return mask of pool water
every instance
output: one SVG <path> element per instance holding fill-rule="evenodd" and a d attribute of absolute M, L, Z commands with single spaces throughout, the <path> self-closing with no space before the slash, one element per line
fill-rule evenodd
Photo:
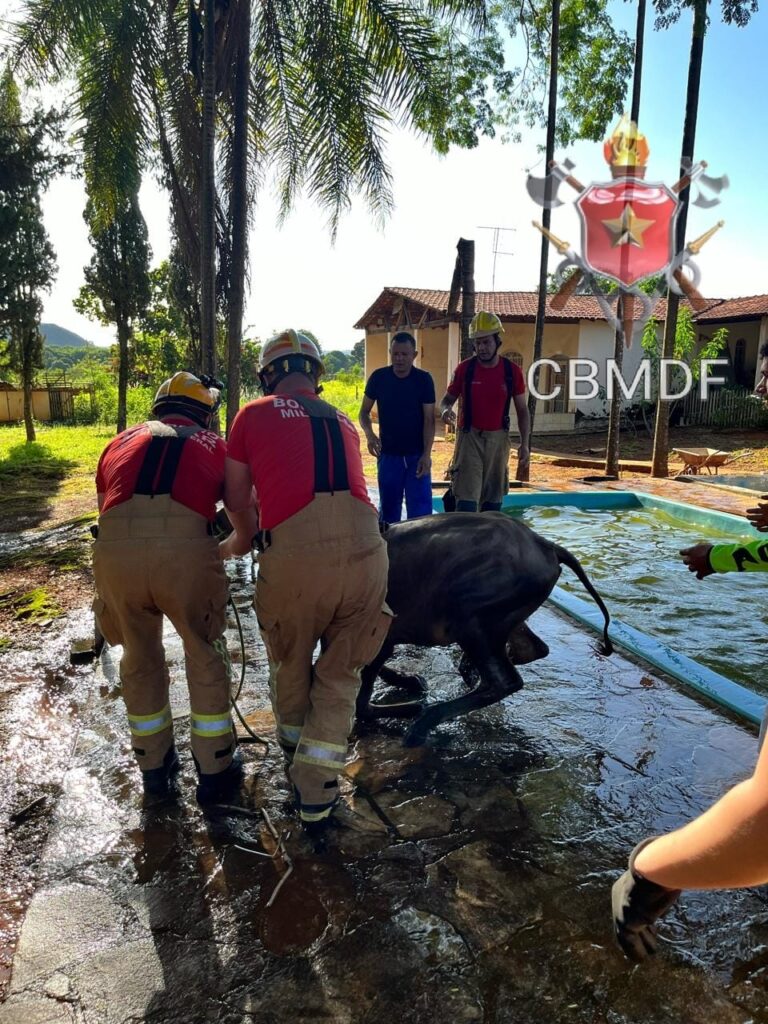
<path fill-rule="evenodd" d="M 701 475 L 693 479 L 697 482 L 712 485 L 718 485 L 747 490 L 756 494 L 763 494 L 768 492 L 768 474 L 720 474 L 709 476 Z"/>
<path fill-rule="evenodd" d="M 768 574 L 718 574 L 699 581 L 687 570 L 679 556 L 679 550 L 702 540 L 723 543 L 739 539 L 709 526 L 693 526 L 663 511 L 646 509 L 592 510 L 562 507 L 532 507 L 516 514 L 541 535 L 565 547 L 577 556 L 604 599 L 612 616 L 666 643 L 671 648 L 764 695 L 768 695 Z M 585 590 L 569 570 L 564 569 L 559 584 L 582 598 Z"/>

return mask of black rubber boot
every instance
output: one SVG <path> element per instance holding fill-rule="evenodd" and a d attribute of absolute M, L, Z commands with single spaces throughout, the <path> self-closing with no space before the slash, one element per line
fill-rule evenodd
<path fill-rule="evenodd" d="M 330 816 L 317 821 L 309 822 L 302 820 L 301 825 L 304 833 L 312 847 L 314 853 L 321 854 L 326 851 L 329 837 L 330 827 Z"/>
<path fill-rule="evenodd" d="M 160 798 L 176 796 L 177 792 L 174 781 L 175 777 L 180 770 L 180 764 L 175 746 L 172 745 L 166 753 L 163 763 L 160 767 L 142 772 L 143 789 L 145 796 L 152 798 Z"/>
<path fill-rule="evenodd" d="M 200 773 L 196 793 L 196 801 L 202 806 L 229 802 L 236 796 L 243 781 L 244 775 L 242 756 L 239 751 L 235 752 L 230 763 L 222 772 L 214 774 Z"/>

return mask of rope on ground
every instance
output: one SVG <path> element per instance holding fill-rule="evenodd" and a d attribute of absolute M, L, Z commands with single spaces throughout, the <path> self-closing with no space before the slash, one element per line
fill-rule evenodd
<path fill-rule="evenodd" d="M 269 742 L 255 732 L 247 722 L 241 712 L 237 702 L 240 696 L 244 683 L 246 667 L 245 642 L 240 617 L 235 604 L 230 594 L 229 603 L 233 611 L 239 637 L 241 654 L 241 665 L 240 678 L 235 693 L 230 696 L 231 705 L 238 719 L 249 737 L 239 740 L 240 743 L 260 743 L 265 749 L 265 753 L 269 753 L 270 747 Z"/>

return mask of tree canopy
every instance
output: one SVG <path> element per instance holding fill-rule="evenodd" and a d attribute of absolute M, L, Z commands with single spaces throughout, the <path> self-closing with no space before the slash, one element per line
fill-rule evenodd
<path fill-rule="evenodd" d="M 30 117 L 24 117 L 17 86 L 10 68 L 6 67 L 0 76 L 0 332 L 7 341 L 6 357 L 10 365 L 20 376 L 25 395 L 24 415 L 28 441 L 34 441 L 35 435 L 31 412 L 31 387 L 35 370 L 43 365 L 43 339 L 38 328 L 42 307 L 42 292 L 50 288 L 57 269 L 56 258 L 43 222 L 42 195 L 52 178 L 67 161 L 54 150 L 61 133 L 59 116 L 54 112 L 34 111 Z"/>

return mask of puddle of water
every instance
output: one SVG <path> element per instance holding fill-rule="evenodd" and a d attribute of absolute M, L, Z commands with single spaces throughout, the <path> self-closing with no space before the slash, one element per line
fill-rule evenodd
<path fill-rule="evenodd" d="M 86 673 L 68 666 L 69 644 L 92 625 L 89 611 L 66 616 L 35 650 L 12 650 L 3 654 L 3 674 L 0 701 L 0 830 L 4 837 L 1 859 L 3 867 L 0 889 L 0 1000 L 7 987 L 14 950 L 26 909 L 35 889 L 35 868 L 49 831 L 51 816 L 76 737 L 76 726 L 73 720 L 76 693 L 84 684 Z"/>

